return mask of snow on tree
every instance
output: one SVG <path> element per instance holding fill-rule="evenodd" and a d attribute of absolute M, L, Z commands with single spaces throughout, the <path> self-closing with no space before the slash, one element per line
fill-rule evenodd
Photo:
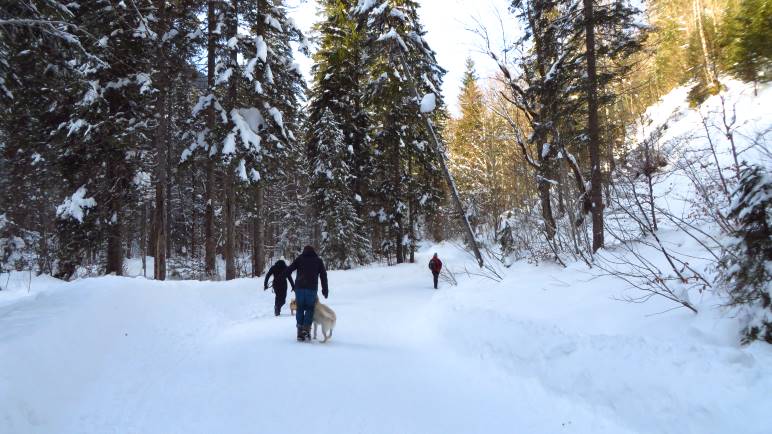
<path fill-rule="evenodd" d="M 729 292 L 729 305 L 739 310 L 744 321 L 743 342 L 749 343 L 755 340 L 762 340 L 772 344 L 772 176 L 767 168 L 755 165 L 743 167 L 737 190 L 733 193 L 733 205 L 728 217 L 736 219 L 737 225 L 730 242 L 726 248 L 719 263 L 719 279 Z"/>

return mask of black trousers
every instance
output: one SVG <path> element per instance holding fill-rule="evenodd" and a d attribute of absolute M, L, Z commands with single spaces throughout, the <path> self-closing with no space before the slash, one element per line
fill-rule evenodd
<path fill-rule="evenodd" d="M 287 289 L 286 287 L 282 288 L 274 288 L 275 298 L 275 312 L 278 314 L 280 311 L 282 306 L 286 303 Z"/>
<path fill-rule="evenodd" d="M 434 273 L 433 271 L 433 277 L 434 289 L 437 289 L 438 287 L 438 281 L 439 273 Z"/>

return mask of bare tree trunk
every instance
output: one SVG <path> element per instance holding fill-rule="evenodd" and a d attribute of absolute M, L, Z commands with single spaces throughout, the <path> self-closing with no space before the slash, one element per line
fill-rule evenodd
<path fill-rule="evenodd" d="M 216 242 L 214 232 L 214 206 L 213 202 L 215 197 L 215 171 L 214 154 L 217 150 L 214 144 L 215 113 L 213 103 L 207 108 L 207 127 L 209 136 L 208 140 L 210 148 L 206 159 L 206 182 L 205 186 L 204 239 L 205 256 L 204 263 L 204 273 L 207 278 L 213 278 L 216 274 Z M 208 0 L 208 37 L 207 56 L 208 62 L 207 75 L 208 91 L 211 96 L 214 92 L 216 36 L 215 0 Z"/>
<path fill-rule="evenodd" d="M 167 113 L 168 73 L 163 45 L 159 44 L 156 54 L 159 65 L 157 105 L 157 124 L 154 137 L 156 150 L 155 185 L 156 200 L 154 230 L 155 245 L 154 252 L 155 259 L 154 276 L 155 280 L 166 280 L 166 252 L 167 234 L 166 191 L 167 183 L 168 123 Z M 166 34 L 166 0 L 158 0 L 159 34 Z"/>
<path fill-rule="evenodd" d="M 112 152 L 107 163 L 107 181 L 110 185 L 109 192 L 110 196 L 109 201 L 109 207 L 111 214 L 108 224 L 107 247 L 106 256 L 106 274 L 123 275 L 122 233 L 121 198 L 124 185 L 122 185 L 123 173 L 118 166 L 122 163 L 116 160 L 122 157 L 122 153 Z"/>
<path fill-rule="evenodd" d="M 224 207 L 225 234 L 224 255 L 226 264 L 225 266 L 226 280 L 231 280 L 236 278 L 235 260 L 235 185 L 232 165 L 228 165 L 223 178 L 224 190 L 225 194 Z"/>
<path fill-rule="evenodd" d="M 710 55 L 703 24 L 703 9 L 701 0 L 693 0 L 692 4 L 693 8 L 693 13 L 695 21 L 699 34 L 702 52 L 705 63 L 706 84 L 711 85 L 717 82 L 717 79 L 715 73 L 715 69 Z"/>
<path fill-rule="evenodd" d="M 395 245 L 396 261 L 397 264 L 404 263 L 404 253 L 403 238 L 404 234 L 403 225 L 403 216 L 400 207 L 402 200 L 401 190 L 402 178 L 402 170 L 400 150 L 400 143 L 393 143 L 394 148 L 394 154 L 392 163 L 392 167 L 394 171 L 392 175 L 392 181 L 397 201 L 395 205 L 397 207 L 394 211 L 394 220 L 392 223 L 392 234 Z"/>
<path fill-rule="evenodd" d="M 264 202 L 264 187 L 258 186 L 255 192 L 255 216 L 253 224 L 253 277 L 256 277 L 262 275 L 264 269 L 265 259 L 265 250 L 264 246 L 265 242 L 264 234 L 265 236 Z"/>
<path fill-rule="evenodd" d="M 591 166 L 591 181 L 590 196 L 592 204 L 593 238 L 593 253 L 604 246 L 604 231 L 601 162 L 599 139 L 598 100 L 598 88 L 596 72 L 595 44 L 593 0 L 584 0 L 584 9 L 586 44 L 587 78 L 588 122 L 588 131 Z"/>
<path fill-rule="evenodd" d="M 190 181 L 191 183 L 191 196 L 190 200 L 191 216 L 190 254 L 190 258 L 194 259 L 198 256 L 197 253 L 197 241 L 196 234 L 197 226 L 196 228 L 197 216 L 195 202 L 196 193 L 195 184 L 195 176 L 193 171 L 191 171 Z"/>
<path fill-rule="evenodd" d="M 146 262 L 147 252 L 147 204 L 144 198 L 142 199 L 141 230 L 141 257 L 142 263 L 143 277 L 147 276 L 146 270 L 147 268 Z"/>
<path fill-rule="evenodd" d="M 171 95 L 173 91 L 169 85 L 168 87 L 166 107 L 167 109 L 166 134 L 167 132 L 166 143 L 167 148 L 165 164 L 166 176 L 166 226 L 165 233 L 167 234 L 166 239 L 166 254 L 167 258 L 172 257 L 173 238 L 172 233 L 172 186 L 172 181 L 171 158 L 172 150 L 170 120 L 172 116 L 170 112 L 172 107 L 171 100 Z"/>
<path fill-rule="evenodd" d="M 224 214 L 226 235 L 225 240 L 224 253 L 226 265 L 226 280 L 231 280 L 236 278 L 235 258 L 235 184 L 233 163 L 231 161 L 227 166 L 223 179 L 225 194 L 225 206 Z M 238 20 L 238 0 L 232 0 L 230 8 L 227 12 L 227 18 L 228 38 L 232 39 L 237 37 Z M 236 73 L 229 79 L 228 100 L 228 106 L 235 107 L 237 98 L 237 84 Z M 230 57 L 229 62 L 231 67 L 234 68 L 238 67 L 237 51 L 234 46 L 230 51 Z"/>

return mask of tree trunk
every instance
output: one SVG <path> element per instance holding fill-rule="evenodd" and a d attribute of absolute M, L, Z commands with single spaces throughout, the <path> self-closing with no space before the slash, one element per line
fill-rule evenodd
<path fill-rule="evenodd" d="M 167 223 L 166 202 L 167 172 L 168 134 L 167 99 L 168 85 L 165 53 L 163 49 L 163 45 L 159 45 L 156 54 L 159 67 L 157 105 L 157 124 L 154 137 L 156 150 L 155 187 L 156 198 L 154 230 L 155 245 L 154 252 L 155 259 L 154 276 L 155 280 L 166 280 L 166 263 Z M 158 0 L 159 34 L 166 34 L 166 0 Z"/>
<path fill-rule="evenodd" d="M 147 244 L 147 203 L 143 197 L 142 201 L 141 230 L 141 250 L 140 248 L 141 256 L 143 274 L 143 278 L 147 276 L 146 270 Z"/>
<path fill-rule="evenodd" d="M 206 163 L 206 180 L 204 198 L 205 202 L 204 223 L 204 247 L 205 251 L 204 272 L 206 278 L 212 278 L 216 276 L 216 242 L 214 232 L 214 206 L 213 202 L 215 197 L 215 171 L 214 154 L 218 150 L 214 143 L 215 113 L 213 103 L 207 108 L 207 123 L 209 148 Z M 215 0 L 208 0 L 208 45 L 207 50 L 208 66 L 207 75 L 208 91 L 211 96 L 214 92 L 215 75 L 216 27 Z"/>
<path fill-rule="evenodd" d="M 171 155 L 172 153 L 171 128 L 169 128 L 171 117 L 170 109 L 172 108 L 171 99 L 172 90 L 167 84 L 167 97 L 166 108 L 167 112 L 166 131 L 166 157 L 165 161 L 166 179 L 166 219 L 165 217 L 166 226 L 165 233 L 167 234 L 166 239 L 166 254 L 167 258 L 171 257 L 173 244 L 172 224 L 173 220 L 172 213 L 172 172 Z"/>
<path fill-rule="evenodd" d="M 118 166 L 121 165 L 122 153 L 112 152 L 107 163 L 107 181 L 110 185 L 108 190 L 110 195 L 109 202 L 110 215 L 108 225 L 106 260 L 106 274 L 114 274 L 119 276 L 123 274 L 122 230 L 121 217 L 121 199 L 124 185 L 122 185 L 123 174 Z"/>
<path fill-rule="evenodd" d="M 540 179 L 538 182 L 538 189 L 541 206 L 542 217 L 545 227 L 545 231 L 547 239 L 550 240 L 554 239 L 556 232 L 556 226 L 551 205 L 551 183 L 546 179 Z M 539 176 L 543 178 L 543 175 Z"/>
<path fill-rule="evenodd" d="M 702 4 L 700 0 L 693 0 L 692 4 L 693 8 L 693 13 L 700 40 L 702 52 L 705 64 L 706 85 L 710 86 L 717 82 L 715 71 L 709 50 L 703 24 L 702 14 L 703 10 Z"/>
<path fill-rule="evenodd" d="M 231 280 L 236 278 L 235 258 L 235 183 L 233 161 L 227 165 L 225 174 L 223 178 L 225 194 L 225 206 L 224 214 L 226 234 L 225 239 L 224 253 L 226 265 L 226 280 Z M 227 12 L 227 25 L 228 39 L 236 38 L 238 25 L 238 0 L 232 0 L 230 8 Z M 228 107 L 235 107 L 237 102 L 237 85 L 238 85 L 235 72 L 229 80 L 228 97 Z M 230 49 L 229 66 L 235 69 L 238 69 L 237 49 L 234 47 Z"/>
<path fill-rule="evenodd" d="M 224 207 L 225 235 L 224 255 L 226 264 L 225 266 L 226 280 L 231 280 L 236 278 L 235 258 L 235 189 L 233 169 L 229 164 L 223 177 L 223 187 L 225 194 Z"/>
<path fill-rule="evenodd" d="M 265 262 L 265 241 L 264 237 L 265 231 L 265 223 L 263 215 L 264 195 L 264 188 L 261 186 L 257 186 L 255 193 L 255 217 L 253 223 L 253 274 L 253 278 L 262 275 Z"/>
<path fill-rule="evenodd" d="M 191 215 L 190 226 L 191 224 L 190 233 L 190 252 L 189 256 L 192 260 L 198 257 L 197 252 L 198 247 L 197 244 L 196 232 L 197 230 L 196 224 L 198 216 L 196 212 L 195 201 L 196 194 L 195 181 L 195 176 L 193 171 L 191 171 L 191 196 L 190 201 Z"/>
<path fill-rule="evenodd" d="M 594 29 L 595 23 L 593 7 L 593 0 L 584 0 L 585 35 L 586 39 L 587 84 L 588 118 L 588 131 L 591 166 L 591 181 L 590 196 L 592 204 L 593 240 L 593 253 L 604 246 L 604 241 L 602 181 L 599 140 L 598 101 L 598 89 L 596 72 L 595 39 Z"/>

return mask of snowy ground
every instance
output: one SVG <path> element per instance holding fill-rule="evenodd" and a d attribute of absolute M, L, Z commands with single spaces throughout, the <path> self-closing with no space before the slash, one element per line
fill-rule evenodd
<path fill-rule="evenodd" d="M 617 282 L 608 278 L 595 279 L 579 266 L 567 270 L 516 263 L 501 283 L 461 276 L 459 286 L 433 291 L 426 264 L 430 251 L 423 251 L 418 264 L 330 273 L 331 305 L 339 316 L 332 342 L 307 344 L 294 342 L 294 321 L 286 312 L 279 318 L 272 317 L 272 293 L 262 291 L 260 280 L 244 279 L 228 282 L 157 282 L 140 278 L 101 277 L 63 283 L 47 278 L 33 278 L 29 293 L 25 273 L 12 276 L 11 289 L 0 292 L 0 433 L 282 433 L 310 429 L 317 433 L 458 433 L 491 432 L 554 433 L 767 433 L 772 419 L 772 350 L 767 346 L 737 347 L 735 323 L 704 301 L 705 313 L 695 316 L 683 310 L 647 317 L 667 307 L 656 302 L 640 305 L 612 300 L 622 294 Z M 459 270 L 466 257 L 448 245 L 437 247 L 449 267 Z"/>

